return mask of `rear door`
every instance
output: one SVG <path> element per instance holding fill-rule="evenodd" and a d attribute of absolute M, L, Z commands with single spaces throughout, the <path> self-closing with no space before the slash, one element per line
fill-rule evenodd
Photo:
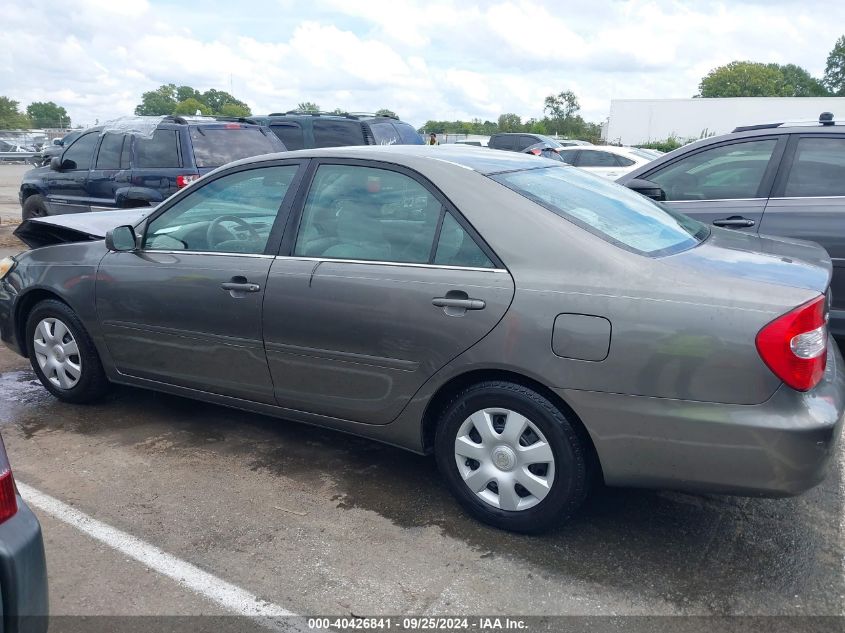
<path fill-rule="evenodd" d="M 708 146 L 683 155 L 671 162 L 644 173 L 640 177 L 658 183 L 665 192 L 668 206 L 708 224 L 754 233 L 758 231 L 787 140 L 785 135 L 732 140 Z"/>
<path fill-rule="evenodd" d="M 506 270 L 455 209 L 449 208 L 444 198 L 414 172 L 399 168 L 375 167 L 365 161 L 333 161 L 315 165 L 313 179 L 286 231 L 281 253 L 270 269 L 263 315 L 265 346 L 278 404 L 287 408 L 369 424 L 391 423 L 427 378 L 487 334 L 503 316 L 513 296 L 513 281 Z"/>
<path fill-rule="evenodd" d="M 139 136 L 134 137 L 131 177 L 132 195 L 141 198 L 146 197 L 151 204 L 156 204 L 178 191 L 177 179 L 179 175 L 197 173 L 192 165 L 184 165 L 182 142 L 176 129 L 160 129 L 155 130 L 151 137 Z"/>
<path fill-rule="evenodd" d="M 760 227 L 759 232 L 813 241 L 822 245 L 832 258 L 834 269 L 832 287 L 831 325 L 835 335 L 845 335 L 845 134 L 792 134 L 786 150 L 782 166 Z"/>
<path fill-rule="evenodd" d="M 128 187 L 130 183 L 129 157 L 128 152 L 129 137 L 123 134 L 105 133 L 99 145 L 92 169 L 90 170 L 86 186 L 92 208 L 113 208 L 117 207 L 116 196 L 117 190 Z"/>

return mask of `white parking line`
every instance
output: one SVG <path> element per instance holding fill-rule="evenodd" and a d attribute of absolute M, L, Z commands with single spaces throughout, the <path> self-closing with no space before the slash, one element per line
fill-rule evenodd
<path fill-rule="evenodd" d="M 73 527 L 157 572 L 174 580 L 180 585 L 204 597 L 234 614 L 249 617 L 272 629 L 287 632 L 308 631 L 303 618 L 280 606 L 264 600 L 241 588 L 223 580 L 140 539 L 91 517 L 52 497 L 18 480 L 17 485 L 19 492 L 28 504 Z"/>

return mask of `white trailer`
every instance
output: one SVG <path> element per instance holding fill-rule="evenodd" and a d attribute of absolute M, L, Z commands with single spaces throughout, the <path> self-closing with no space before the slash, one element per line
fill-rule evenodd
<path fill-rule="evenodd" d="M 739 126 L 790 121 L 816 121 L 822 112 L 832 112 L 838 121 L 845 121 L 845 97 L 744 97 L 738 98 L 644 99 L 612 99 L 605 139 L 608 143 L 634 145 L 676 137 L 682 142 L 730 132 Z"/>

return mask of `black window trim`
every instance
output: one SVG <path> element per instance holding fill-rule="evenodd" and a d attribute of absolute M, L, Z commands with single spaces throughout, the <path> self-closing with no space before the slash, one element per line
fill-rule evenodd
<path fill-rule="evenodd" d="M 780 167 L 776 175 L 773 188 L 770 197 L 781 199 L 828 198 L 835 197 L 840 198 L 844 196 L 786 196 L 784 195 L 788 179 L 793 167 L 798 144 L 801 139 L 808 138 L 831 138 L 841 140 L 845 140 L 845 134 L 833 132 L 829 133 L 814 133 L 810 134 L 806 133 L 795 132 L 787 135 L 788 141 L 783 156 Z"/>
<path fill-rule="evenodd" d="M 200 185 L 183 189 L 163 202 L 156 210 L 135 227 L 137 236 L 141 238 L 141 245 L 145 242 L 147 229 L 149 224 L 165 213 L 187 196 L 224 177 L 237 173 L 262 168 L 295 165 L 299 167 L 280 205 L 263 253 L 259 254 L 248 254 L 236 253 L 192 251 L 186 250 L 172 251 L 182 254 L 211 254 L 224 256 L 229 255 L 260 257 L 273 256 L 277 254 L 282 238 L 283 231 L 289 220 L 293 203 L 299 194 L 304 176 L 309 166 L 310 159 L 275 159 L 241 165 L 220 172 Z M 141 252 L 172 252 L 168 250 L 153 249 L 141 249 Z"/>
<path fill-rule="evenodd" d="M 395 163 L 369 159 L 313 158 L 303 176 L 303 181 L 292 203 L 292 209 L 287 220 L 278 253 L 279 257 L 319 261 L 350 261 L 339 258 L 297 256 L 293 254 L 303 215 L 305 202 L 313 184 L 318 168 L 322 165 L 342 165 L 366 167 L 396 172 L 406 176 L 417 182 L 440 202 L 441 210 L 428 262 L 423 264 L 408 262 L 396 262 L 377 260 L 361 260 L 361 263 L 397 265 L 443 268 L 453 268 L 488 271 L 507 270 L 506 266 L 493 250 L 450 200 L 428 179 L 417 171 Z M 433 259 L 440 236 L 444 216 L 447 211 L 451 213 L 460 226 L 474 240 L 476 244 L 493 264 L 494 268 L 480 268 L 433 264 Z"/>
<path fill-rule="evenodd" d="M 753 198 L 729 198 L 724 200 L 764 200 L 769 198 L 773 190 L 776 176 L 781 165 L 789 134 L 768 134 L 757 136 L 751 136 L 722 140 L 701 146 L 692 151 L 681 154 L 656 166 L 636 177 L 647 180 L 657 173 L 680 161 L 705 151 L 729 145 L 766 140 L 775 140 L 776 144 L 772 151 L 769 161 L 755 195 Z M 667 201 L 671 203 L 690 203 L 713 202 L 721 199 L 704 200 Z"/>

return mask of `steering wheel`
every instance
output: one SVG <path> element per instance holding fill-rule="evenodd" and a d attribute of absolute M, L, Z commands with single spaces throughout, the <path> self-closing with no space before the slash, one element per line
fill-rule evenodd
<path fill-rule="evenodd" d="M 217 246 L 222 243 L 231 240 L 249 241 L 252 240 L 260 242 L 261 238 L 255 229 L 248 223 L 239 217 L 231 215 L 225 215 L 215 218 L 209 225 L 206 234 L 207 245 L 211 248 Z M 229 221 L 248 231 L 250 237 L 246 238 L 239 235 L 230 228 L 221 223 Z M 229 237 L 222 240 L 215 241 L 214 235 L 218 227 L 227 233 Z"/>

